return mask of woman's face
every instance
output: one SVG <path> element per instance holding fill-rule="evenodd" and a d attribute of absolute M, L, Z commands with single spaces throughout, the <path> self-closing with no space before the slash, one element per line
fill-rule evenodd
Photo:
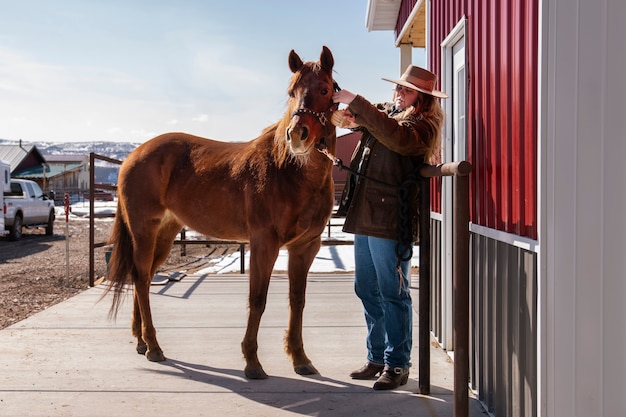
<path fill-rule="evenodd" d="M 394 99 L 395 105 L 398 110 L 403 110 L 410 106 L 414 105 L 416 101 L 418 95 L 418 91 L 411 89 L 401 85 L 396 85 L 394 93 Z"/>

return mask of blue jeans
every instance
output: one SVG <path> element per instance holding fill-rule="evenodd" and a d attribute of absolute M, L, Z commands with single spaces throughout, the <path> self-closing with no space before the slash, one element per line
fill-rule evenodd
<path fill-rule="evenodd" d="M 402 278 L 398 275 L 395 249 L 396 241 L 392 240 L 360 235 L 355 235 L 354 239 L 355 261 L 355 293 L 363 302 L 366 323 L 368 332 L 367 339 L 368 361 L 377 364 L 383 364 L 392 367 L 409 368 L 412 343 L 412 303 L 409 286 L 410 260 L 401 263 Z"/>

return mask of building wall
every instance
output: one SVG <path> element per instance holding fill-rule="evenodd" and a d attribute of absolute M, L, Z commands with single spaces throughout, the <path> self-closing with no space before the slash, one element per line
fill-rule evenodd
<path fill-rule="evenodd" d="M 465 19 L 467 92 L 467 141 L 468 159 L 472 164 L 470 202 L 472 230 L 471 237 L 470 275 L 471 285 L 470 371 L 471 385 L 488 410 L 496 417 L 523 416 L 536 416 L 539 408 L 538 359 L 538 257 L 536 250 L 538 234 L 537 217 L 538 35 L 538 3 L 533 0 L 488 1 L 446 0 L 430 2 L 429 63 L 434 72 L 441 73 L 441 44 L 461 19 Z M 451 314 L 450 298 L 446 293 L 445 269 L 433 277 L 433 331 L 437 337 L 447 337 L 439 333 L 442 323 Z M 433 224 L 434 237 L 443 241 L 432 245 L 440 252 L 445 245 L 438 226 Z M 433 254 L 437 258 L 443 258 L 441 254 Z M 526 245 L 516 244 L 521 239 Z"/>
<path fill-rule="evenodd" d="M 494 416 L 537 416 L 538 404 L 538 323 L 538 258 L 535 252 L 522 247 L 475 233 L 470 233 L 470 380 L 471 386 L 485 406 Z M 453 340 L 445 340 L 445 322 L 452 313 L 446 292 L 445 280 L 442 273 L 442 221 L 431 218 L 431 331 L 437 340 L 449 346 L 453 345 Z"/>
<path fill-rule="evenodd" d="M 429 44 L 432 70 L 440 68 L 439 43 L 462 16 L 467 17 L 470 160 L 475 167 L 472 182 L 472 222 L 487 233 L 472 233 L 472 384 L 493 415 L 588 416 L 626 416 L 624 395 L 626 384 L 626 289 L 624 249 L 626 245 L 626 190 L 624 186 L 626 147 L 626 51 L 622 45 L 626 36 L 626 2 L 611 0 L 476 1 L 446 0 L 429 2 L 431 13 Z M 499 238 L 506 232 L 509 237 L 523 236 L 536 243 L 528 250 Z M 437 332 L 441 305 L 432 307 L 433 331 Z M 440 303 L 437 282 L 433 283 L 433 300 Z M 433 225 L 435 239 L 440 239 L 439 226 Z"/>
<path fill-rule="evenodd" d="M 470 256 L 472 260 L 470 306 L 470 371 L 471 385 L 487 408 L 494 416 L 521 417 L 537 416 L 538 397 L 537 392 L 537 343 L 538 337 L 537 314 L 537 302 L 538 286 L 536 253 L 477 234 L 470 234 Z"/>
<path fill-rule="evenodd" d="M 537 238 L 536 218 L 537 188 L 537 112 L 538 4 L 537 0 L 484 1 L 446 0 L 430 2 L 431 15 L 429 53 L 431 69 L 439 74 L 441 67 L 441 52 L 439 46 L 462 17 L 467 17 L 466 61 L 468 77 L 467 133 L 468 137 L 468 158 L 474 167 L 471 185 L 471 222 L 489 228 L 533 239 Z"/>
<path fill-rule="evenodd" d="M 617 0 L 544 0 L 542 4 L 542 54 L 540 148 L 542 156 L 540 170 L 540 243 L 540 295 L 541 315 L 540 324 L 542 416 L 575 417 L 592 416 L 609 417 L 626 416 L 626 278 L 626 187 L 623 182 L 626 177 L 626 49 L 626 2 Z"/>
<path fill-rule="evenodd" d="M 361 132 L 351 132 L 337 137 L 335 156 L 341 160 L 345 167 L 349 167 L 352 155 L 361 137 Z M 334 166 L 332 172 L 333 179 L 335 187 L 334 196 L 335 194 L 335 203 L 338 204 L 349 174 L 347 170 Z"/>

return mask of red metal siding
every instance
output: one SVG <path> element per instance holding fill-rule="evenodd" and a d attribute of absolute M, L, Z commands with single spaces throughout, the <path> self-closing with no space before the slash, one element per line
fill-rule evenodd
<path fill-rule="evenodd" d="M 538 5 L 535 0 L 490 0 L 480 1 L 458 0 L 431 1 L 431 34 L 429 46 L 431 69 L 438 74 L 441 67 L 441 55 L 440 44 L 463 17 L 467 18 L 466 34 L 468 89 L 468 158 L 474 168 L 471 184 L 471 221 L 479 225 L 535 239 L 537 235 L 536 217 L 537 185 L 536 169 L 537 159 L 537 61 Z"/>
<path fill-rule="evenodd" d="M 349 166 L 352 155 L 361 137 L 361 132 L 351 132 L 337 137 L 335 156 L 340 159 L 345 166 Z M 335 165 L 332 170 L 332 174 L 335 185 L 335 198 L 337 203 L 338 203 L 342 193 L 349 174 L 347 170 L 340 169 Z"/>

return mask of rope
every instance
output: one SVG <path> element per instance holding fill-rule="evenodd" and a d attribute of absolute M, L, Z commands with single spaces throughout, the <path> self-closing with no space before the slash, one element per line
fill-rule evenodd
<path fill-rule="evenodd" d="M 419 193 L 418 183 L 419 179 L 418 171 L 416 170 L 408 175 L 400 185 L 398 192 L 399 205 L 397 239 L 395 247 L 397 262 L 396 266 L 400 277 L 400 291 L 402 287 L 403 276 L 400 263 L 408 261 L 412 258 L 413 254 L 412 241 L 413 243 L 413 228 L 411 210 L 411 191 L 414 189 L 416 193 Z"/>
<path fill-rule="evenodd" d="M 411 209 L 411 192 L 419 193 L 418 183 L 420 178 L 418 169 L 408 175 L 400 185 L 389 184 L 361 173 L 344 165 L 341 159 L 331 154 L 325 146 L 318 146 L 318 150 L 329 158 L 333 164 L 341 170 L 345 170 L 357 176 L 393 189 L 397 189 L 398 193 L 398 225 L 395 252 L 397 260 L 396 268 L 399 276 L 399 294 L 402 289 L 403 277 L 401 266 L 402 262 L 410 261 L 413 255 L 413 229 Z"/>

